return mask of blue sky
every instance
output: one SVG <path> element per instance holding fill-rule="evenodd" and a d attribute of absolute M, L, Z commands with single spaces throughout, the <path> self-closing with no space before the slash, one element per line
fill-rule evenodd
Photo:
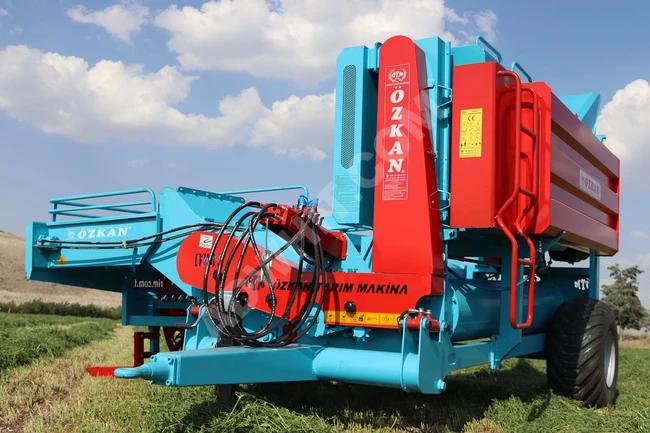
<path fill-rule="evenodd" d="M 536 80 L 546 81 L 558 96 L 596 91 L 604 97 L 599 131 L 608 135 L 607 145 L 621 158 L 623 174 L 621 250 L 615 259 L 603 260 L 604 266 L 615 261 L 624 266 L 638 264 L 648 272 L 641 276 L 643 303 L 650 308 L 650 246 L 647 199 L 650 176 L 644 168 L 650 157 L 650 66 L 646 38 L 650 2 L 631 2 L 624 8 L 617 2 L 588 0 L 532 2 L 517 1 L 367 0 L 327 1 L 275 0 L 266 4 L 261 0 L 207 2 L 201 1 L 0 0 L 0 189 L 0 229 L 22 235 L 28 220 L 46 220 L 50 197 L 140 187 L 190 186 L 213 191 L 301 183 L 309 187 L 312 194 L 326 195 L 332 175 L 333 97 L 336 55 L 346 46 L 375 43 L 399 32 L 416 38 L 436 35 L 461 45 L 480 33 L 498 47 L 508 64 L 517 59 Z M 294 202 L 295 194 L 278 195 L 278 199 Z"/>

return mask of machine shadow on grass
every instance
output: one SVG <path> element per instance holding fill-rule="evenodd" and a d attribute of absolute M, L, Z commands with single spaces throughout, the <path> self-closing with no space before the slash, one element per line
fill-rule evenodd
<path fill-rule="evenodd" d="M 542 362 L 517 359 L 504 363 L 506 368 L 499 372 L 491 372 L 485 367 L 464 370 L 460 373 L 452 373 L 447 379 L 447 390 L 440 395 L 427 395 L 407 393 L 397 389 L 339 383 L 319 382 L 265 384 L 247 385 L 240 389 L 254 399 L 260 399 L 274 406 L 284 408 L 302 415 L 317 416 L 331 424 L 363 426 L 367 428 L 426 429 L 459 431 L 470 421 L 483 418 L 485 412 L 495 401 L 515 397 L 526 403 L 542 400 L 531 408 L 528 419 L 532 421 L 542 415 L 550 400 L 546 385 L 546 375 Z M 197 420 L 195 416 L 185 421 L 196 426 L 197 422 L 208 426 L 214 420 L 231 412 L 231 409 L 221 408 L 212 400 L 195 404 L 190 413 L 197 411 L 203 414 L 202 420 Z M 247 404 L 250 398 L 245 398 L 239 405 Z"/>

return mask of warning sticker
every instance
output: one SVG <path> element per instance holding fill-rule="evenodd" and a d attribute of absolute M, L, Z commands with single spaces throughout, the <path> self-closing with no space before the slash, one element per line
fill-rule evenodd
<path fill-rule="evenodd" d="M 201 234 L 200 236 L 199 243 L 199 247 L 209 249 L 213 248 L 212 247 L 213 241 L 213 237 L 210 235 Z"/>
<path fill-rule="evenodd" d="M 383 139 L 383 159 L 384 173 L 382 185 L 382 200 L 408 200 L 408 184 L 410 133 L 410 103 L 411 99 L 410 92 L 410 63 L 386 67 L 387 78 L 385 88 L 385 115 L 384 123 L 386 135 Z"/>
<path fill-rule="evenodd" d="M 472 158 L 481 157 L 482 151 L 482 108 L 477 108 L 475 109 L 471 109 L 461 110 L 460 131 L 460 137 L 459 158 Z"/>
<path fill-rule="evenodd" d="M 365 325 L 363 324 L 372 325 L 376 325 L 391 326 L 396 325 L 400 314 L 382 313 L 364 312 L 348 313 L 344 311 L 325 311 L 325 322 L 334 322 L 342 324 Z"/>

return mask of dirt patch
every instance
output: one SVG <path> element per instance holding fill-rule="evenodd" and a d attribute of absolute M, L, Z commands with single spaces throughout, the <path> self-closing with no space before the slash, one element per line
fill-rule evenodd
<path fill-rule="evenodd" d="M 117 307 L 121 305 L 121 294 L 103 291 L 28 280 L 25 273 L 25 239 L 4 232 L 0 232 L 0 301 L 20 303 L 37 299 L 50 302 L 61 302 L 78 303 L 84 305 L 92 304 L 102 307 Z"/>

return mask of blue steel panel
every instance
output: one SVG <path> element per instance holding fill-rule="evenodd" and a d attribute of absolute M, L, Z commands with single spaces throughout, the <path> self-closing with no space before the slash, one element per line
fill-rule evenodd
<path fill-rule="evenodd" d="M 451 47 L 453 66 L 457 66 L 491 61 L 496 61 L 493 57 L 488 54 L 485 50 L 476 45 L 466 45 L 468 46 Z"/>
<path fill-rule="evenodd" d="M 158 231 L 158 222 L 157 213 L 149 213 L 135 216 L 108 218 L 84 219 L 46 223 L 34 222 L 28 226 L 26 237 L 27 242 L 25 256 L 27 277 L 36 280 L 34 270 L 47 270 L 54 273 L 58 269 L 68 269 L 76 267 L 109 266 L 131 266 L 140 264 L 143 258 L 150 250 L 152 246 L 146 246 L 135 249 L 126 248 L 98 249 L 50 249 L 38 248 L 34 246 L 41 239 L 68 241 L 111 242 L 118 245 L 122 242 L 153 234 Z M 56 245 L 46 241 L 44 245 Z"/>
<path fill-rule="evenodd" d="M 214 193 L 188 188 L 180 188 L 176 191 L 170 188 L 166 188 L 161 191 L 159 201 L 159 211 L 163 226 L 162 231 L 191 224 L 224 221 L 244 200 L 238 197 Z M 148 258 L 148 262 L 186 293 L 192 295 L 192 288 L 181 281 L 176 268 L 176 255 L 181 244 L 185 238 L 181 237 L 161 244 L 152 255 Z M 189 233 L 197 228 L 193 227 L 179 231 L 173 234 Z"/>
<path fill-rule="evenodd" d="M 339 56 L 337 62 L 335 124 L 335 136 L 333 158 L 333 188 L 332 193 L 333 207 L 332 214 L 339 224 L 360 224 L 371 228 L 373 219 L 374 187 L 374 145 L 376 132 L 377 102 L 376 74 L 370 72 L 375 66 L 371 60 L 376 58 L 375 50 L 362 46 L 345 49 Z"/>

